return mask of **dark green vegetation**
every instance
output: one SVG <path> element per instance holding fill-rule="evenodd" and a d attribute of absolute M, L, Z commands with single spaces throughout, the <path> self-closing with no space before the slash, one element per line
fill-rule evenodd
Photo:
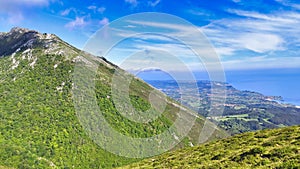
<path fill-rule="evenodd" d="M 183 86 L 180 90 L 175 81 L 149 81 L 150 84 L 159 89 L 171 97 L 192 109 L 196 111 L 200 114 L 209 118 L 231 134 L 236 134 L 250 131 L 287 126 L 296 125 L 300 125 L 300 109 L 295 106 L 286 104 L 279 103 L 275 100 L 280 100 L 280 97 L 266 96 L 256 92 L 246 91 L 241 91 L 236 89 L 229 84 L 217 82 L 200 81 L 197 83 L 199 90 L 199 95 L 196 94 L 189 90 L 190 82 L 182 82 L 181 85 Z M 224 113 L 220 116 L 213 116 L 209 115 L 209 109 L 211 94 L 211 85 L 223 85 L 226 90 L 227 95 L 225 104 L 219 106 L 224 106 Z M 183 100 L 180 93 L 183 93 L 188 96 Z"/>
<path fill-rule="evenodd" d="M 265 130 L 257 132 L 250 132 L 237 135 L 230 138 L 220 140 L 194 147 L 186 148 L 172 152 L 169 152 L 159 156 L 144 160 L 140 162 L 127 166 L 127 168 L 279 168 L 300 168 L 300 126 L 294 126 L 279 129 Z"/>
<path fill-rule="evenodd" d="M 17 168 L 111 168 L 131 163 L 139 160 L 117 156 L 104 150 L 90 138 L 81 125 L 77 117 L 73 102 L 72 95 L 74 65 L 87 55 L 64 42 L 54 35 L 44 34 L 23 29 L 15 28 L 10 33 L 0 33 L 1 51 L 0 68 L 0 166 Z M 170 99 L 164 112 L 158 119 L 148 123 L 137 123 L 124 118 L 116 108 L 111 98 L 111 78 L 117 67 L 102 59 L 95 59 L 99 65 L 95 80 L 95 87 L 97 102 L 102 111 L 105 118 L 111 126 L 121 133 L 133 137 L 149 137 L 166 131 L 176 118 L 179 107 L 178 103 Z M 130 86 L 130 101 L 137 110 L 147 110 L 150 106 L 148 99 L 150 92 L 154 89 L 135 77 Z M 176 148 L 198 143 L 199 134 L 204 123 L 204 118 L 199 116 L 189 134 Z M 208 140 L 225 137 L 225 133 L 218 128 Z M 187 109 L 185 113 L 196 114 Z M 78 58 L 80 54 L 84 56 Z"/>

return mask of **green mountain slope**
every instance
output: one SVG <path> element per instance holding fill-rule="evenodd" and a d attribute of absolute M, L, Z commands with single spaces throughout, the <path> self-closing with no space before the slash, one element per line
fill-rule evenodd
<path fill-rule="evenodd" d="M 166 153 L 162 155 L 133 164 L 122 168 L 300 168 L 300 126 L 293 126 L 284 128 L 268 130 L 264 130 L 257 132 L 251 132 L 238 135 L 225 139 L 212 142 L 202 145 Z"/>
<path fill-rule="evenodd" d="M 112 168 L 140 160 L 117 156 L 103 149 L 91 139 L 80 123 L 77 116 L 72 98 L 73 76 L 75 64 L 84 60 L 88 55 L 64 42 L 53 34 L 41 34 L 35 31 L 18 28 L 14 28 L 8 33 L 0 33 L 0 40 L 1 45 L 0 52 L 0 157 L 0 166 L 6 166 L 16 168 Z M 146 123 L 136 123 L 123 117 L 111 99 L 111 79 L 115 71 L 120 69 L 103 59 L 91 57 L 99 66 L 95 79 L 95 87 L 97 104 L 103 111 L 103 115 L 108 123 L 118 132 L 134 138 L 143 138 L 153 136 L 167 131 L 177 117 L 179 109 L 184 109 L 183 113 L 195 116 L 194 112 L 184 108 L 170 98 L 162 115 L 154 121 Z M 151 107 L 149 96 L 154 89 L 139 79 L 133 78 L 130 87 L 130 100 L 135 109 L 142 110 L 147 110 Z M 174 149 L 198 143 L 199 135 L 205 121 L 203 117 L 198 117 L 188 136 L 183 139 Z M 208 140 L 226 137 L 226 133 L 217 128 L 211 136 Z M 216 128 L 212 123 L 209 128 Z M 110 140 L 114 143 L 119 140 Z M 132 75 L 124 75 L 125 78 Z M 125 107 L 123 111 L 128 111 Z"/>

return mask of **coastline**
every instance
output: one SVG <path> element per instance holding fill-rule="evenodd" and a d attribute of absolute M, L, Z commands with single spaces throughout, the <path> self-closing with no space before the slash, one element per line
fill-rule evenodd
<path fill-rule="evenodd" d="M 279 69 L 274 68 L 274 69 L 253 70 L 233 71 L 226 71 L 226 78 L 227 82 L 237 89 L 240 90 L 245 90 L 254 91 L 262 94 L 266 96 L 282 96 L 280 103 L 285 104 L 289 104 L 297 106 L 300 106 L 300 92 L 299 88 L 300 74 L 298 73 L 300 70 L 299 68 L 293 68 Z"/>

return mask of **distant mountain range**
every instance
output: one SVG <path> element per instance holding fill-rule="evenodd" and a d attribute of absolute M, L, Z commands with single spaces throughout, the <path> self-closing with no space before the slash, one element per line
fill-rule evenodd
<path fill-rule="evenodd" d="M 187 116 L 194 116 L 196 120 L 190 131 L 172 150 L 198 144 L 201 130 L 205 122 L 204 117 L 185 107 L 170 98 L 166 97 L 166 108 L 160 117 L 150 122 L 138 123 L 125 118 L 122 113 L 126 112 L 133 113 L 126 105 L 121 113 L 112 100 L 112 78 L 114 73 L 123 71 L 103 58 L 95 57 L 77 49 L 65 42 L 55 35 L 21 28 L 13 28 L 9 33 L 0 33 L 0 143 L 0 165 L 15 168 L 110 168 L 128 164 L 140 160 L 136 159 L 123 157 L 110 153 L 97 144 L 94 137 L 90 137 L 91 133 L 87 132 L 79 119 L 74 104 L 74 90 L 78 87 L 73 78 L 76 64 L 88 67 L 90 62 L 98 64 L 99 66 L 93 79 L 96 103 L 101 110 L 106 121 L 118 132 L 125 136 L 136 138 L 146 138 L 158 135 L 165 132 L 170 132 L 173 136 L 171 141 L 178 139 L 178 133 L 169 129 L 178 117 Z M 162 96 L 162 94 L 141 80 L 129 74 L 124 73 L 123 78 L 132 79 L 129 91 L 130 104 L 137 110 L 142 111 L 148 110 L 152 107 L 148 95 Z M 92 117 L 83 120 L 92 126 L 91 131 L 97 132 L 101 130 L 95 120 L 100 115 L 92 111 L 86 110 L 86 117 Z M 216 127 L 212 122 L 207 127 L 215 131 L 203 141 L 208 141 L 223 138 L 227 136 L 225 131 Z M 110 140 L 110 143 L 119 143 L 121 140 Z M 126 151 L 120 143 L 120 152 Z M 156 109 L 151 109 L 151 113 L 158 113 Z M 106 139 L 107 135 L 101 135 Z"/>

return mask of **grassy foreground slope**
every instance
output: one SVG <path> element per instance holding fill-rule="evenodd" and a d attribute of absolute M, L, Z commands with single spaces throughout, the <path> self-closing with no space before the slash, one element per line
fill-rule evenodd
<path fill-rule="evenodd" d="M 159 156 L 139 162 L 122 168 L 300 168 L 300 126 L 293 126 L 284 128 L 268 130 L 264 130 L 257 132 L 251 132 L 238 135 L 233 137 L 212 142 L 202 145 L 183 149 L 172 152 L 169 152 Z"/>
<path fill-rule="evenodd" d="M 14 28 L 9 33 L 0 33 L 0 148 L 0 165 L 15 168 L 110 168 L 128 164 L 139 160 L 119 156 L 106 151 L 94 142 L 82 126 L 75 111 L 72 90 L 74 86 L 73 75 L 75 63 L 84 62 L 85 53 L 71 46 L 54 35 L 18 28 Z M 177 116 L 180 105 L 170 98 L 165 110 L 158 119 L 148 123 L 137 123 L 124 118 L 111 99 L 111 82 L 114 72 L 120 69 L 101 58 L 92 57 L 99 65 L 94 83 L 97 103 L 102 112 L 105 119 L 115 130 L 124 135 L 136 138 L 142 138 L 154 136 L 168 130 Z M 148 110 L 151 106 L 148 98 L 154 89 L 141 80 L 133 78 L 130 88 L 130 101 L 137 110 Z M 189 135 L 179 144 L 178 148 L 197 143 L 201 129 L 204 123 L 204 118 L 199 116 Z M 224 131 L 217 129 L 209 140 L 220 138 L 224 137 Z M 185 113 L 193 114 L 191 110 L 185 109 Z M 87 114 L 98 115 L 94 112 L 86 111 Z M 84 119 L 89 123 L 95 122 L 90 119 Z M 120 140 L 111 140 L 112 143 Z M 96 126 L 94 130 L 100 130 Z"/>

